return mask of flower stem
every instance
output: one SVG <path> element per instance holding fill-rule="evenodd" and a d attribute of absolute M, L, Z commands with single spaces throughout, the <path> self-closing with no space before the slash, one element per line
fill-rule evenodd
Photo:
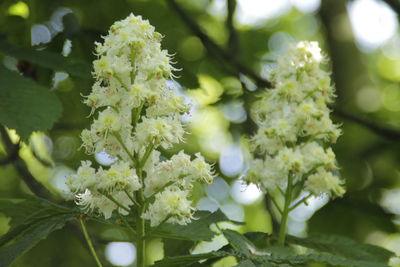
<path fill-rule="evenodd" d="M 130 210 L 130 209 L 126 207 L 117 201 L 112 195 L 99 191 L 99 193 L 101 193 L 103 195 L 115 204 L 120 208 L 128 212 L 129 214 Z"/>
<path fill-rule="evenodd" d="M 288 182 L 285 195 L 285 199 L 284 208 L 282 214 L 278 241 L 280 245 L 284 245 L 286 236 L 288 216 L 290 211 L 290 206 L 292 199 L 292 191 L 293 187 L 292 180 L 292 174 L 288 174 Z"/>
<path fill-rule="evenodd" d="M 86 241 L 89 248 L 96 262 L 98 267 L 103 267 L 103 266 L 100 261 L 98 257 L 91 241 L 89 236 L 85 225 L 82 217 L 79 218 L 81 227 Z"/>
<path fill-rule="evenodd" d="M 146 163 L 150 155 L 154 148 L 153 140 L 148 147 L 146 149 L 145 154 L 144 154 L 142 159 L 140 161 L 139 166 L 140 168 L 144 167 L 144 166 Z"/>
<path fill-rule="evenodd" d="M 143 188 L 140 188 L 137 195 L 137 200 L 140 205 L 136 216 L 136 222 L 137 242 L 136 246 L 137 254 L 137 267 L 144 267 L 145 265 L 145 258 L 146 254 L 145 249 L 146 244 L 145 243 L 145 221 L 141 216 L 144 211 L 144 201 L 145 203 L 143 192 Z M 137 171 L 140 182 L 143 184 L 143 181 L 142 170 L 140 167 Z"/>
<path fill-rule="evenodd" d="M 311 193 L 309 194 L 305 197 L 304 197 L 300 200 L 291 206 L 289 210 L 291 211 L 295 209 L 300 205 L 303 203 L 307 203 L 306 202 L 312 195 Z"/>
<path fill-rule="evenodd" d="M 119 133 L 114 133 L 114 135 L 119 143 L 120 143 L 122 147 L 127 154 L 131 160 L 134 165 L 135 161 L 135 160 L 132 154 L 126 146 L 121 137 Z"/>
<path fill-rule="evenodd" d="M 276 200 L 270 193 L 269 196 L 270 194 L 270 198 L 273 204 L 274 204 L 280 215 L 282 215 L 283 212 Z"/>

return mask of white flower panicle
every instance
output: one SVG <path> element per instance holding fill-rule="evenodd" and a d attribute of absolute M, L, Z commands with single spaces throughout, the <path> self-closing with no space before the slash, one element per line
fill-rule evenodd
<path fill-rule="evenodd" d="M 171 64 L 171 58 L 167 51 L 161 49 L 161 36 L 148 21 L 131 14 L 127 18 L 112 25 L 103 43 L 96 43 L 96 54 L 98 58 L 93 62 L 95 82 L 90 94 L 85 97 L 84 103 L 91 107 L 91 115 L 98 113 L 90 128 L 82 131 L 81 136 L 85 150 L 89 154 L 105 152 L 118 160 L 107 169 L 100 168 L 96 170 L 92 167 L 90 161 L 84 161 L 76 174 L 69 177 L 68 184 L 77 197 L 77 203 L 84 208 L 100 212 L 108 219 L 115 209 L 122 213 L 134 204 L 137 191 L 143 192 L 145 197 L 150 199 L 148 209 L 143 212 L 142 217 L 151 221 L 152 227 L 164 221 L 184 224 L 192 220 L 193 208 L 190 199 L 190 190 L 195 182 L 202 181 L 210 184 L 213 179 L 210 165 L 205 162 L 203 157 L 199 155 L 193 160 L 182 151 L 165 161 L 160 161 L 160 153 L 156 149 L 160 147 L 167 149 L 184 140 L 185 130 L 180 117 L 189 110 L 182 97 L 166 86 L 167 79 L 172 78 L 175 69 Z"/>
<path fill-rule="evenodd" d="M 325 61 L 317 42 L 301 42 L 289 46 L 287 53 L 277 59 L 277 67 L 270 76 L 276 88 L 264 92 L 261 97 L 254 105 L 252 109 L 252 117 L 258 127 L 256 134 L 250 138 L 249 143 L 253 157 L 250 159 L 247 179 L 257 183 L 265 190 L 272 189 L 278 186 L 285 189 L 289 175 L 293 176 L 293 183 L 300 183 L 304 185 L 304 189 L 316 196 L 326 193 L 335 196 L 341 196 L 344 192 L 341 180 L 335 174 L 338 169 L 333 151 L 328 145 L 335 142 L 341 133 L 339 127 L 330 120 L 330 111 L 326 104 L 334 101 L 334 90 L 330 80 L 329 73 L 321 69 L 321 64 Z"/>

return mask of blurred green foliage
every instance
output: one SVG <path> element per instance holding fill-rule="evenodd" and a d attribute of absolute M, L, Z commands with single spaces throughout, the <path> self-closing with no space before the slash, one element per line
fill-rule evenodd
<path fill-rule="evenodd" d="M 223 112 L 227 104 L 241 105 L 247 112 L 256 93 L 247 90 L 253 86 L 237 67 L 194 31 L 167 0 L 85 0 L 2 0 L 0 7 L 0 123 L 12 129 L 26 141 L 33 130 L 43 132 L 21 145 L 20 154 L 0 167 L 0 197 L 22 198 L 32 193 L 26 183 L 27 172 L 48 189 L 57 201 L 68 195 L 62 185 L 65 174 L 73 171 L 86 156 L 80 149 L 79 131 L 88 126 L 90 110 L 82 104 L 82 95 L 87 95 L 91 88 L 90 64 L 94 57 L 93 50 L 95 41 L 99 41 L 112 23 L 125 17 L 132 12 L 149 20 L 164 37 L 163 46 L 175 57 L 176 67 L 181 69 L 176 80 L 190 96 L 198 101 L 198 109 L 191 121 L 186 143 L 182 148 L 189 152 L 202 151 L 219 170 L 218 159 L 222 148 L 228 144 L 240 142 L 240 135 L 252 133 L 254 126 L 249 115 L 243 120 L 233 120 Z M 341 174 L 346 180 L 347 193 L 344 198 L 334 200 L 315 213 L 308 222 L 307 233 L 331 233 L 340 234 L 357 240 L 370 242 L 393 249 L 399 249 L 400 238 L 395 242 L 387 242 L 399 230 L 398 213 L 381 205 L 384 192 L 400 188 L 400 133 L 386 129 L 400 129 L 400 57 L 387 57 L 380 49 L 368 54 L 358 51 L 352 37 L 346 37 L 343 28 L 350 28 L 344 0 L 325 0 L 316 13 L 302 13 L 294 8 L 282 16 L 262 21 L 255 25 L 240 25 L 233 21 L 233 32 L 225 17 L 210 11 L 217 0 L 177 1 L 192 21 L 234 60 L 240 62 L 252 71 L 264 77 L 267 63 L 273 60 L 274 54 L 283 44 L 284 38 L 303 40 L 318 40 L 330 56 L 333 75 L 338 97 L 334 107 L 335 121 L 343 123 L 344 134 L 335 146 Z M 69 223 L 65 229 L 55 232 L 15 262 L 13 266 L 95 266 L 82 240 L 82 236 L 73 223 Z M 246 224 L 239 230 L 270 232 L 274 224 L 263 200 L 244 208 Z M 124 232 L 92 222 L 89 227 L 91 233 L 102 233 L 94 238 L 95 244 L 104 260 L 104 248 L 110 240 L 123 240 Z M 0 235 L 9 229 L 9 218 L 0 214 Z M 4 141 L 0 148 L 1 159 L 6 158 L 10 153 Z M 229 185 L 235 180 L 221 173 Z M 23 171 L 15 165 L 19 162 L 25 164 Z M 35 110 L 31 109 L 28 102 L 35 103 Z M 38 38 L 47 42 L 31 43 Z M 19 70 L 21 76 L 10 70 Z M 31 117 L 32 114 L 43 114 L 38 117 Z M 161 245 L 154 245 L 157 251 Z M 375 98 L 381 101 L 376 105 Z M 13 131 L 11 136 L 17 138 Z"/>

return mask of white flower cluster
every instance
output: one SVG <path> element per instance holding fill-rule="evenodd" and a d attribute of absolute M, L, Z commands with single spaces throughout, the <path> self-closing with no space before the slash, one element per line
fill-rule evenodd
<path fill-rule="evenodd" d="M 328 145 L 335 142 L 341 133 L 339 128 L 330 119 L 330 112 L 327 106 L 334 99 L 334 89 L 331 84 L 329 74 L 320 68 L 325 59 L 321 52 L 317 42 L 300 42 L 290 46 L 286 54 L 278 58 L 276 67 L 271 76 L 276 88 L 264 92 L 261 97 L 252 108 L 252 117 L 258 127 L 257 133 L 249 139 L 250 149 L 253 155 L 249 163 L 249 172 L 247 178 L 251 181 L 258 183 L 265 190 L 278 186 L 286 188 L 289 174 L 293 177 L 293 184 L 304 184 L 304 189 L 316 196 L 326 193 L 335 196 L 341 196 L 344 192 L 341 180 L 334 174 L 338 169 L 333 151 Z"/>
<path fill-rule="evenodd" d="M 168 148 L 182 141 L 185 133 L 180 116 L 188 110 L 181 96 L 166 86 L 167 78 L 172 77 L 173 68 L 170 63 L 170 57 L 166 50 L 161 49 L 161 36 L 148 21 L 131 14 L 127 18 L 112 25 L 108 35 L 104 37 L 104 43 L 96 43 L 96 52 L 98 59 L 93 62 L 95 82 L 91 92 L 83 102 L 92 108 L 92 115 L 98 110 L 98 116 L 93 122 L 90 129 L 83 130 L 81 136 L 85 150 L 90 154 L 104 151 L 118 160 L 108 170 L 100 169 L 96 171 L 88 161 L 83 162 L 77 173 L 68 178 L 68 184 L 77 197 L 77 203 L 86 209 L 99 211 L 108 219 L 117 208 L 121 213 L 126 212 L 128 207 L 134 205 L 136 197 L 143 196 L 147 199 L 143 201 L 148 206 L 141 216 L 151 221 L 152 227 L 163 221 L 185 224 L 192 218 L 193 209 L 190 199 L 190 190 L 195 182 L 200 181 L 211 183 L 213 179 L 210 166 L 199 154 L 194 160 L 182 152 L 165 161 L 160 161 L 160 152 L 156 151 L 157 147 Z"/>

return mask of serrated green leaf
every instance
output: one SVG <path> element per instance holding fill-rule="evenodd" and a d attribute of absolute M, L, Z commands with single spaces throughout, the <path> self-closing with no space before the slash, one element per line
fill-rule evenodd
<path fill-rule="evenodd" d="M 58 216 L 53 216 L 48 219 L 29 227 L 24 231 L 23 230 L 23 234 L 18 237 L 13 243 L 7 246 L 0 247 L 0 266 L 3 267 L 9 266 L 13 261 L 26 252 L 34 246 L 41 240 L 46 238 L 49 234 L 58 229 L 61 229 L 68 220 L 72 218 L 70 214 L 62 214 Z"/>
<path fill-rule="evenodd" d="M 254 253 L 256 249 L 252 242 L 249 241 L 246 237 L 239 233 L 228 229 L 229 230 L 224 230 L 222 231 L 224 235 L 229 242 L 229 243 L 233 248 L 236 251 L 248 257 L 253 253 Z"/>
<path fill-rule="evenodd" d="M 227 256 L 228 256 L 228 254 L 224 252 L 209 252 L 211 253 L 207 253 L 190 255 L 171 257 L 167 257 L 159 261 L 155 262 L 156 263 L 151 266 L 154 267 L 172 267 L 181 266 L 179 267 L 189 266 L 196 263 L 201 260 L 212 259 L 221 258 Z"/>
<path fill-rule="evenodd" d="M 90 65 L 82 61 L 65 57 L 60 54 L 55 53 L 47 51 L 36 51 L 36 50 L 20 48 L 7 43 L 3 40 L 0 40 L 0 53 L 13 57 L 20 60 L 24 60 L 29 62 L 43 67 L 52 69 L 56 71 L 64 71 L 74 76 L 86 79 L 90 78 L 91 69 Z"/>
<path fill-rule="evenodd" d="M 256 267 L 256 266 L 253 262 L 249 260 L 244 260 L 246 261 L 243 261 L 236 265 L 235 267 Z"/>
<path fill-rule="evenodd" d="M 231 221 L 225 215 L 222 211 L 218 210 L 217 212 L 211 213 L 207 211 L 199 211 L 193 216 L 199 219 L 194 220 L 189 224 L 185 226 L 178 225 L 166 224 L 162 226 L 157 228 L 153 231 L 152 236 L 164 238 L 179 239 L 197 241 L 210 241 L 215 234 L 210 228 L 210 225 L 214 223 L 225 221 Z"/>
<path fill-rule="evenodd" d="M 342 256 L 346 258 L 357 260 L 370 261 L 383 263 L 387 263 L 390 257 L 394 256 L 394 253 L 383 248 L 367 244 L 359 243 L 351 239 L 342 236 L 334 235 L 315 235 L 310 237 L 304 238 L 300 238 L 292 236 L 287 236 L 287 242 L 294 244 L 300 245 L 306 247 L 316 250 Z"/>
<path fill-rule="evenodd" d="M 278 266 L 282 266 L 282 264 L 289 264 L 289 266 L 298 266 L 311 263 L 323 263 L 328 264 L 333 266 L 352 267 L 388 267 L 387 264 L 368 261 L 359 260 L 347 259 L 343 257 L 329 253 L 323 252 L 321 253 L 314 253 L 299 255 L 291 255 L 293 256 L 273 254 L 275 255 L 257 256 L 259 255 L 252 256 L 252 260 L 261 264 L 270 264 L 272 261 L 274 264 L 278 264 Z"/>
<path fill-rule="evenodd" d="M 164 248 L 164 255 L 167 256 L 172 256 L 185 255 L 190 254 L 190 249 L 194 248 L 195 243 L 194 241 L 186 240 L 180 240 L 164 238 L 163 240 Z"/>
<path fill-rule="evenodd" d="M 0 247 L 14 239 L 23 234 L 23 231 L 39 222 L 40 222 L 49 218 L 52 216 L 58 216 L 64 214 L 79 214 L 76 210 L 57 205 L 53 203 L 43 199 L 35 197 L 27 199 L 0 199 L 0 212 L 11 218 L 10 224 L 11 228 L 7 233 L 0 237 Z"/>
<path fill-rule="evenodd" d="M 13 71 L 8 70 L 0 67 L 0 123 L 11 129 L 15 129 L 22 139 L 27 140 L 30 135 L 33 131 L 44 131 L 51 128 L 61 115 L 62 107 L 60 102 L 54 93 L 30 79 L 24 77 Z"/>
<path fill-rule="evenodd" d="M 1 267 L 10 265 L 15 259 L 23 254 L 34 246 L 41 240 L 46 238 L 52 232 L 63 227 L 66 222 L 78 214 L 74 209 L 69 209 L 39 198 L 33 198 L 29 199 L 0 199 L 0 212 L 11 218 L 11 229 L 4 235 L 0 239 L 0 265 Z"/>
<path fill-rule="evenodd" d="M 243 235 L 249 240 L 258 248 L 264 248 L 271 247 L 278 243 L 278 240 L 271 235 L 263 232 L 248 232 Z"/>

